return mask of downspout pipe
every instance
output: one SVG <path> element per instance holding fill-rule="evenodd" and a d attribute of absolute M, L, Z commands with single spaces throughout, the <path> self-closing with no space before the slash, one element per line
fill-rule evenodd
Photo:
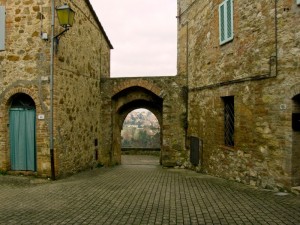
<path fill-rule="evenodd" d="M 186 138 L 186 148 L 189 148 L 189 142 L 188 144 L 189 136 L 188 138 L 189 120 L 189 85 L 189 22 L 187 21 L 185 25 L 186 27 L 187 32 L 186 35 L 186 90 L 185 88 L 186 94 L 186 122 L 185 126 Z"/>
<path fill-rule="evenodd" d="M 276 59 L 275 64 L 275 68 L 276 74 L 275 72 L 275 77 L 277 77 L 278 73 L 278 0 L 275 0 L 275 55 Z"/>
<path fill-rule="evenodd" d="M 50 56 L 51 54 L 50 61 L 50 117 L 49 121 L 50 145 L 50 152 L 51 172 L 51 179 L 53 180 L 57 179 L 55 177 L 55 162 L 54 157 L 55 159 L 54 152 L 54 137 L 53 120 L 53 114 L 54 116 L 53 109 L 53 96 L 54 76 L 54 42 L 55 36 L 54 32 L 55 20 L 55 0 L 52 0 L 51 5 L 51 11 L 52 15 L 51 22 L 51 43 Z"/>

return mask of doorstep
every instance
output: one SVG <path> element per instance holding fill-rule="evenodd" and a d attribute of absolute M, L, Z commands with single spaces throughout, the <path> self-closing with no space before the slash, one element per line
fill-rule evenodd
<path fill-rule="evenodd" d="M 22 175 L 14 173 L 9 173 L 9 175 L 0 175 L 0 185 L 3 184 L 21 185 L 39 184 L 48 183 L 49 181 L 49 179 L 43 178 L 37 178 L 33 176 L 27 175 Z"/>

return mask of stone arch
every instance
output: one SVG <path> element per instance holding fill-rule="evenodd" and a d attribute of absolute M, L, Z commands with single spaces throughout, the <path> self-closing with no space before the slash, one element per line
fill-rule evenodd
<path fill-rule="evenodd" d="M 128 114 L 132 111 L 136 109 L 143 108 L 147 109 L 155 115 L 159 121 L 161 127 L 162 129 L 162 122 L 163 98 L 162 98 L 152 91 L 141 86 L 135 86 L 127 87 L 121 90 L 112 97 L 113 113 L 113 130 L 112 151 L 113 157 L 117 163 L 121 163 L 121 131 L 123 124 L 124 120 Z M 161 131 L 161 138 L 163 137 L 163 133 Z"/>
<path fill-rule="evenodd" d="M 130 104 L 132 106 L 127 106 L 122 109 L 120 109 L 122 113 L 120 119 L 120 125 L 122 125 L 123 124 L 126 117 L 129 113 L 136 109 L 143 108 L 147 109 L 148 110 L 153 113 L 156 117 L 158 121 L 160 126 L 162 126 L 162 116 L 161 112 L 157 107 L 153 106 L 147 102 L 142 100 L 138 101 L 135 101 Z"/>
<path fill-rule="evenodd" d="M 40 105 L 38 100 L 38 96 L 36 95 L 37 91 L 30 89 L 22 87 L 16 87 L 18 88 L 14 88 L 4 94 L 3 101 L 1 101 L 5 104 L 1 107 L 3 110 L 3 107 L 7 109 L 10 107 L 13 97 L 17 94 L 22 94 L 22 93 L 27 95 L 31 97 L 35 103 L 36 107 L 36 110 L 41 110 L 41 105 Z"/>
<path fill-rule="evenodd" d="M 298 83 L 294 85 L 289 89 L 289 95 L 292 100 L 296 95 L 298 95 L 300 92 L 300 83 Z"/>
<path fill-rule="evenodd" d="M 162 89 L 155 85 L 151 82 L 146 80 L 139 80 L 133 79 L 135 80 L 127 80 L 115 86 L 113 90 L 113 97 L 122 91 L 135 86 L 138 87 L 140 87 L 150 91 L 156 95 L 164 98 Z"/>

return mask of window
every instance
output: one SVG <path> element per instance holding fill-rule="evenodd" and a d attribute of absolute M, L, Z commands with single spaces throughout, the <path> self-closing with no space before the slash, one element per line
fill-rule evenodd
<path fill-rule="evenodd" d="M 226 146 L 233 147 L 234 145 L 234 122 L 235 118 L 234 107 L 234 96 L 230 96 L 228 97 L 223 97 L 224 107 L 224 141 Z"/>
<path fill-rule="evenodd" d="M 5 8 L 4 6 L 0 6 L 0 51 L 5 50 Z"/>
<path fill-rule="evenodd" d="M 232 40 L 233 38 L 233 0 L 224 0 L 224 2 L 223 3 L 219 5 L 219 29 L 220 41 L 220 45 L 224 44 Z"/>

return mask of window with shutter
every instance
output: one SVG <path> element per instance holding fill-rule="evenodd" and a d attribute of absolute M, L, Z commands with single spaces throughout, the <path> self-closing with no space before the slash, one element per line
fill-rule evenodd
<path fill-rule="evenodd" d="M 4 6 L 0 6 L 0 51 L 5 50 L 5 8 Z"/>
<path fill-rule="evenodd" d="M 220 41 L 220 45 L 221 45 L 230 41 L 233 39 L 233 0 L 224 0 L 224 2 L 223 3 L 219 5 L 219 29 Z"/>

